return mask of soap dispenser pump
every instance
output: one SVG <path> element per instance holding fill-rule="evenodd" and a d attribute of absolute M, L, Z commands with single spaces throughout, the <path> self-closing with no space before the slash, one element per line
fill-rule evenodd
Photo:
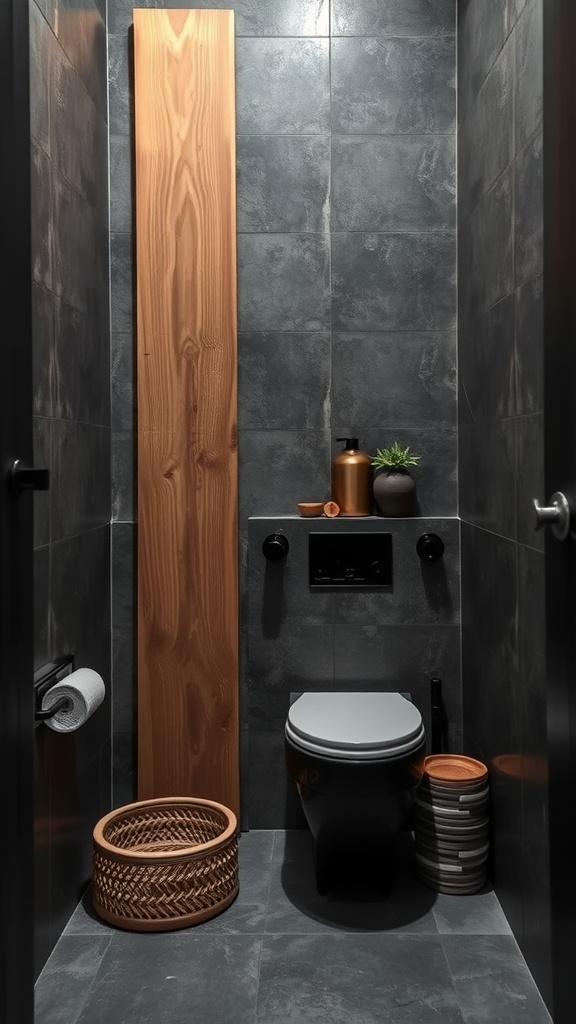
<path fill-rule="evenodd" d="M 372 508 L 372 478 L 371 459 L 367 454 L 359 450 L 358 438 L 336 438 L 345 442 L 345 448 L 332 460 L 332 498 L 339 507 L 341 516 L 367 516 L 371 514 Z"/>

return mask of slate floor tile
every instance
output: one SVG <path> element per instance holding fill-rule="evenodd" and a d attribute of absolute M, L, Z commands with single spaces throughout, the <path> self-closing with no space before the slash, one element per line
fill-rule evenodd
<path fill-rule="evenodd" d="M 77 1024 L 187 1024 L 196 1021 L 205 1021 L 211 1024 L 253 1024 L 255 1010 L 261 939 L 240 935 L 209 935 L 196 930 L 159 934 L 117 933 L 112 940 L 84 1009 Z"/>
<path fill-rule="evenodd" d="M 439 933 L 444 934 L 497 935 L 511 935 L 511 929 L 494 892 L 489 890 L 465 897 L 442 894 L 438 894 L 433 911 Z"/>
<path fill-rule="evenodd" d="M 89 993 L 90 986 L 96 975 L 111 941 L 111 936 L 70 936 L 64 935 L 57 944 L 42 973 L 35 989 L 35 1012 L 34 1017 L 36 1024 L 76 1024 Z"/>
<path fill-rule="evenodd" d="M 504 935 L 480 936 L 442 935 L 441 939 L 465 1024 L 552 1024 L 551 1019 L 513 937 Z"/>
<path fill-rule="evenodd" d="M 410 932 L 436 934 L 437 929 L 432 910 L 437 894 L 419 883 L 414 875 L 412 842 L 409 832 L 402 836 L 398 844 L 393 872 L 392 889 L 388 895 L 371 885 L 363 885 L 356 873 L 324 897 L 318 894 L 314 877 L 312 840 L 308 831 L 295 830 L 277 834 L 270 886 L 270 894 L 266 924 L 266 933 L 323 933 L 341 930 L 352 932 Z"/>
<path fill-rule="evenodd" d="M 403 935 L 385 936 L 334 933 L 330 935 L 265 936 L 263 945 L 257 1020 L 258 1024 L 305 1024 L 327 1020 L 332 1024 L 422 1024 L 463 1024 L 438 936 Z"/>

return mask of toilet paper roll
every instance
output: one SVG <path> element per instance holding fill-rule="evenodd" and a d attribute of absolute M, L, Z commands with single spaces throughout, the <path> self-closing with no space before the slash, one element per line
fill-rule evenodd
<path fill-rule="evenodd" d="M 54 685 L 44 696 L 42 703 L 42 710 L 49 710 L 61 697 L 66 697 L 69 701 L 67 708 L 60 710 L 51 718 L 46 720 L 45 724 L 55 731 L 64 733 L 75 731 L 83 725 L 103 701 L 105 694 L 105 687 L 102 677 L 96 672 L 87 668 L 81 668 L 72 673 L 60 682 Z"/>

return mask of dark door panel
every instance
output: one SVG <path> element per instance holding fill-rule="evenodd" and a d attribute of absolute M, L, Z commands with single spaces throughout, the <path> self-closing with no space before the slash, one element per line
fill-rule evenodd
<path fill-rule="evenodd" d="M 547 529 L 546 560 L 547 709 L 548 715 L 551 911 L 552 938 L 553 1012 L 555 1024 L 573 1024 L 576 995 L 576 933 L 573 910 L 576 905 L 576 682 L 576 536 L 574 520 L 576 505 L 576 6 L 572 0 L 545 0 L 543 6 L 544 28 L 544 297 L 545 450 L 546 505 L 554 492 L 564 492 L 572 508 L 572 527 L 566 540 L 559 540 Z"/>
<path fill-rule="evenodd" d="M 12 1024 L 30 1024 L 33 1020 L 32 917 L 33 842 L 32 837 L 32 756 L 33 722 L 32 693 L 33 666 L 32 497 L 28 489 L 21 493 L 9 485 L 10 469 L 17 458 L 31 465 L 32 453 L 31 378 L 31 350 L 30 161 L 28 4 L 23 0 L 0 0 L 0 437 L 0 778 L 2 782 L 2 833 L 0 849 L 0 1021 Z"/>

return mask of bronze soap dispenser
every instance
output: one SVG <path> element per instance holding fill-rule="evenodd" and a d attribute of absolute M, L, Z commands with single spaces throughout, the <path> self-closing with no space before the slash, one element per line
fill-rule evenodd
<path fill-rule="evenodd" d="M 371 459 L 367 454 L 359 450 L 357 438 L 336 438 L 345 442 L 345 448 L 332 460 L 332 498 L 339 507 L 341 516 L 367 516 L 371 514 L 372 508 L 372 476 Z"/>

